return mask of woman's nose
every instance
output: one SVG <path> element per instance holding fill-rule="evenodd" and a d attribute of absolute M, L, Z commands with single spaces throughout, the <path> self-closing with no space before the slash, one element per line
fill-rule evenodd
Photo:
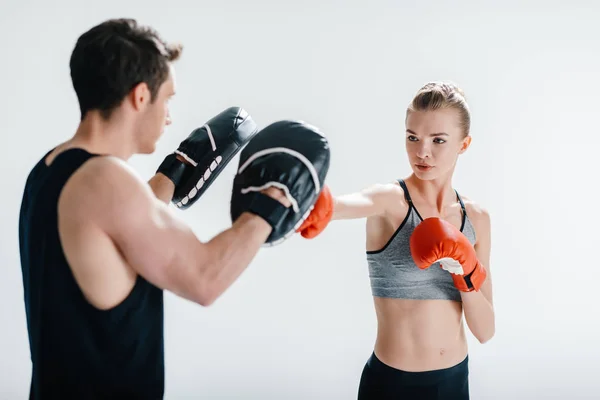
<path fill-rule="evenodd" d="M 425 143 L 422 143 L 419 147 L 417 151 L 417 156 L 422 159 L 429 158 L 431 155 L 431 150 L 429 145 Z"/>

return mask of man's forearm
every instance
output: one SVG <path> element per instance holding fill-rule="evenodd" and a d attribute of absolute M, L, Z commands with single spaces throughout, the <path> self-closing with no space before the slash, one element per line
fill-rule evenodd
<path fill-rule="evenodd" d="M 168 205 L 173 197 L 175 187 L 172 181 L 165 176 L 161 173 L 158 173 L 150 179 L 148 183 L 155 195 L 158 199 Z"/>
<path fill-rule="evenodd" d="M 270 225 L 263 219 L 250 213 L 244 213 L 233 223 L 232 227 L 220 233 L 207 243 L 208 249 L 207 254 L 210 254 L 210 262 L 202 264 L 204 269 L 202 272 L 207 290 L 211 293 L 207 296 L 210 304 L 230 287 L 233 283 L 249 265 L 267 239 L 272 229 Z"/>
<path fill-rule="evenodd" d="M 469 328 L 473 334 L 481 343 L 485 343 L 492 338 L 495 332 L 495 314 L 493 306 L 480 290 L 476 292 L 461 292 L 461 294 L 465 319 Z"/>

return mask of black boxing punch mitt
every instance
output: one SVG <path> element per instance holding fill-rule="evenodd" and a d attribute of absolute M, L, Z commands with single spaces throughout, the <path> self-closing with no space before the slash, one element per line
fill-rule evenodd
<path fill-rule="evenodd" d="M 238 171 L 234 179 L 230 207 L 230 215 L 233 223 L 244 211 L 258 215 L 267 221 L 273 229 L 264 246 L 271 246 L 281 243 L 293 235 L 310 213 L 323 187 L 330 164 L 330 150 L 328 141 L 318 129 L 304 122 L 285 120 L 273 123 L 257 133 L 247 146 L 243 149 L 240 155 Z M 260 192 L 272 186 L 283 190 L 292 206 L 286 207 L 278 201 Z"/>
<path fill-rule="evenodd" d="M 180 209 L 187 209 L 199 199 L 228 164 L 258 131 L 257 125 L 250 115 L 243 109 L 239 107 L 230 107 L 208 121 L 201 127 L 194 130 L 179 146 L 175 152 L 167 156 L 156 171 L 162 173 L 170 179 L 176 185 L 172 202 Z M 185 162 L 179 160 L 177 156 L 181 157 Z"/>

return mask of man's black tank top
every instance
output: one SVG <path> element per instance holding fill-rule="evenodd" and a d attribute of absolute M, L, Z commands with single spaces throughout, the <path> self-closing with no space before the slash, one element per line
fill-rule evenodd
<path fill-rule="evenodd" d="M 164 395 L 163 291 L 140 277 L 126 299 L 110 310 L 98 310 L 86 300 L 74 278 L 62 248 L 58 230 L 58 199 L 63 187 L 72 174 L 90 158 L 96 156 L 81 149 L 69 149 L 58 155 L 48 167 L 45 162 L 46 154 L 31 171 L 25 185 L 20 213 L 19 234 L 24 295 L 32 365 L 30 399 L 160 399 Z"/>

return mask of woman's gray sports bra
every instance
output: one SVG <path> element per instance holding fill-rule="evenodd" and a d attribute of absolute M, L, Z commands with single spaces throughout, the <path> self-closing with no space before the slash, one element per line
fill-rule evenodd
<path fill-rule="evenodd" d="M 424 270 L 419 269 L 415 264 L 410 253 L 409 240 L 414 229 L 423 219 L 413 204 L 404 180 L 399 180 L 409 207 L 406 217 L 387 243 L 380 250 L 366 251 L 372 295 L 376 297 L 382 297 L 406 299 L 436 299 L 461 301 L 460 293 L 455 287 L 450 273 L 442 269 L 438 262 Z M 464 203 L 456 191 L 457 198 L 461 205 L 462 211 L 462 218 L 461 231 L 471 243 L 475 244 L 476 238 L 474 229 L 467 215 Z"/>

